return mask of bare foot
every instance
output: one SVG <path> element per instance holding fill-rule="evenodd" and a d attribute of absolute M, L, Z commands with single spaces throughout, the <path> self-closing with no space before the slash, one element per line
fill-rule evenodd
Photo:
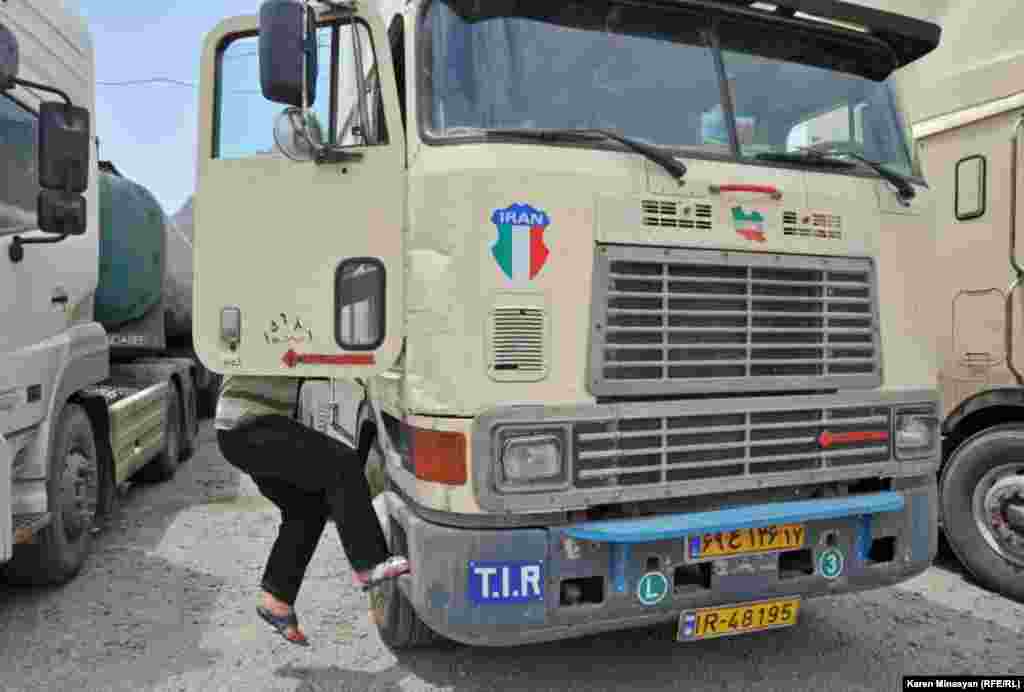
<path fill-rule="evenodd" d="M 286 616 L 292 612 L 291 606 L 287 603 L 278 599 L 268 592 L 264 591 L 262 594 L 262 606 L 268 610 L 276 616 Z"/>

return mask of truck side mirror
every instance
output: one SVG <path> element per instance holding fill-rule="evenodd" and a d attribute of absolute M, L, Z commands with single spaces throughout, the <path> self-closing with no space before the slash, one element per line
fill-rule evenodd
<path fill-rule="evenodd" d="M 18 75 L 19 66 L 19 53 L 17 40 L 14 34 L 4 25 L 0 23 L 0 91 L 5 91 L 14 87 L 14 78 Z"/>
<path fill-rule="evenodd" d="M 81 235 L 85 233 L 87 224 L 86 215 L 86 199 L 81 195 L 68 195 L 59 191 L 51 190 L 44 190 L 39 193 L 37 204 L 37 219 L 39 229 L 44 232 L 63 236 L 70 235 Z"/>
<path fill-rule="evenodd" d="M 265 98 L 273 102 L 303 108 L 312 106 L 315 102 L 318 71 L 318 48 L 316 38 L 315 10 L 307 7 L 302 0 L 266 0 L 260 7 L 259 42 L 259 54 L 261 89 Z"/>
<path fill-rule="evenodd" d="M 83 193 L 88 185 L 90 154 L 90 115 L 87 109 L 56 102 L 45 102 L 40 105 L 39 118 L 39 185 L 46 190 L 58 190 L 70 195 Z"/>

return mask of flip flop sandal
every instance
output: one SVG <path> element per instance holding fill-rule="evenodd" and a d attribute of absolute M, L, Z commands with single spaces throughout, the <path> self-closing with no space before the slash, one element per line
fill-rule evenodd
<path fill-rule="evenodd" d="M 364 583 L 359 584 L 361 591 L 365 593 L 373 589 L 377 586 L 385 582 L 396 579 L 405 574 L 409 574 L 411 570 L 407 560 L 402 560 L 404 567 L 398 567 L 389 563 L 397 559 L 392 558 L 374 569 L 373 571 L 380 569 L 383 574 L 375 579 L 371 579 Z"/>
<path fill-rule="evenodd" d="M 377 579 L 369 581 L 361 586 L 361 591 L 365 593 L 373 589 L 377 586 L 388 581 L 395 580 L 402 576 L 410 574 L 411 570 L 407 570 L 402 572 L 381 577 Z"/>
<path fill-rule="evenodd" d="M 304 634 L 299 631 L 297 618 L 294 612 L 286 616 L 279 616 L 275 615 L 267 609 L 258 605 L 256 609 L 259 616 L 270 625 L 286 640 L 299 646 L 309 646 L 309 643 Z M 289 636 L 288 627 L 295 627 L 295 632 Z"/>

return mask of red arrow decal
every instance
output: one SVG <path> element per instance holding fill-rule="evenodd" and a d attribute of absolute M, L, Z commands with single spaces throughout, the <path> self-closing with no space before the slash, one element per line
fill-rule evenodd
<path fill-rule="evenodd" d="M 751 241 L 766 242 L 766 238 L 764 232 L 756 229 L 738 229 L 737 233 L 746 239 Z"/>
<path fill-rule="evenodd" d="M 283 355 L 282 360 L 287 367 L 293 368 L 298 364 L 337 365 L 375 365 L 375 359 L 374 354 L 350 354 L 338 355 L 316 354 L 300 354 L 291 349 Z"/>
<path fill-rule="evenodd" d="M 882 431 L 849 432 L 843 433 L 831 433 L 827 431 L 823 431 L 819 436 L 817 441 L 820 447 L 824 448 L 828 448 L 836 444 L 842 444 L 860 442 L 882 442 L 890 440 L 888 432 Z"/>

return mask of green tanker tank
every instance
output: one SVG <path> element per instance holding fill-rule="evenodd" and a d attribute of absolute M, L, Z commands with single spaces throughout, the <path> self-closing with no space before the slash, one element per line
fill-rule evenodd
<path fill-rule="evenodd" d="M 112 167 L 101 169 L 99 176 L 99 219 L 100 223 L 99 274 L 95 305 L 95 319 L 109 330 L 115 330 L 128 323 L 142 318 L 161 302 L 166 252 L 167 219 L 159 203 L 147 189 L 117 174 Z"/>
<path fill-rule="evenodd" d="M 161 306 L 164 313 L 163 326 L 169 340 L 191 336 L 191 302 L 192 268 L 191 245 L 166 214 L 153 194 L 146 188 L 124 177 L 108 162 L 100 162 L 99 183 L 99 220 L 100 224 L 99 273 L 94 316 L 109 332 L 118 332 L 146 317 L 152 317 L 151 312 Z M 153 339 L 150 346 L 162 347 L 163 339 Z"/>

